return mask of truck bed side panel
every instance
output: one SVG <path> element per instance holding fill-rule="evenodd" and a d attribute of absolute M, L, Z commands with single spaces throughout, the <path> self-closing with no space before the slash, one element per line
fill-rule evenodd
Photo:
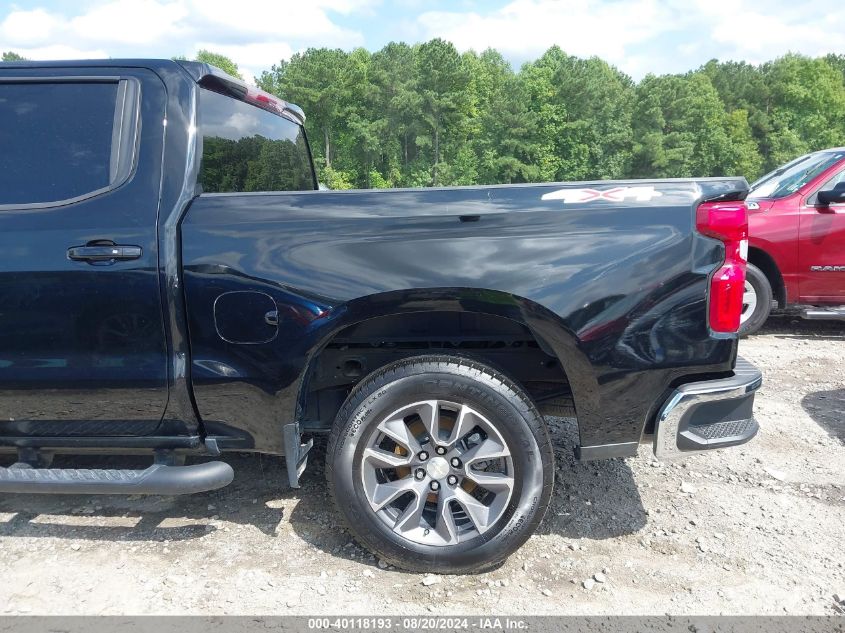
<path fill-rule="evenodd" d="M 384 314 L 436 309 L 495 313 L 524 322 L 554 350 L 572 383 L 583 446 L 637 441 L 647 419 L 670 384 L 682 377 L 730 370 L 737 349 L 734 337 L 715 338 L 707 328 L 706 295 L 709 275 L 723 259 L 722 245 L 693 231 L 694 207 L 700 199 L 745 189 L 742 179 L 481 187 L 414 190 L 201 195 L 192 203 L 181 228 L 184 275 L 193 361 L 192 377 L 197 405 L 206 425 L 221 423 L 241 429 L 261 450 L 279 450 L 279 426 L 296 418 L 299 389 L 309 360 L 334 333 L 353 323 Z M 223 293 L 244 290 L 268 294 L 278 307 L 279 325 L 271 340 L 223 341 L 214 318 L 217 300 Z M 571 199 L 633 186 L 646 188 L 642 199 L 613 200 L 613 194 L 580 202 Z"/>

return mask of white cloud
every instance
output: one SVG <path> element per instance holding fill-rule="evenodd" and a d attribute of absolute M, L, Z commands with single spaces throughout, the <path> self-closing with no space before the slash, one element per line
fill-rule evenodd
<path fill-rule="evenodd" d="M 33 47 L 15 47 L 14 51 L 28 59 L 43 60 L 103 59 L 109 57 L 108 53 L 104 49 L 96 48 L 85 49 L 61 44 L 53 44 L 53 45 Z"/>
<path fill-rule="evenodd" d="M 658 73 L 690 70 L 712 58 L 744 60 L 759 63 L 792 51 L 814 56 L 842 50 L 836 34 L 845 32 L 845 15 L 840 0 L 806 0 L 800 3 L 782 0 L 514 0 L 502 8 L 492 11 L 428 11 L 417 16 L 415 32 L 420 39 L 439 37 L 453 42 L 461 50 L 494 47 L 511 59 L 520 62 L 535 58 L 553 45 L 558 45 L 567 53 L 579 56 L 600 56 L 636 78 L 648 72 Z"/>
<path fill-rule="evenodd" d="M 57 16 L 53 15 L 42 9 L 37 9 L 28 11 L 16 11 L 9 14 L 0 24 L 0 35 L 10 44 L 18 44 L 28 46 L 37 45 L 51 40 L 55 33 L 61 26 L 61 19 Z"/>
<path fill-rule="evenodd" d="M 149 45 L 161 41 L 187 35 L 191 29 L 183 20 L 189 16 L 188 8 L 181 2 L 159 2 L 155 0 L 116 0 L 93 8 L 86 13 L 71 19 L 66 25 L 69 35 L 85 42 L 118 42 L 137 45 Z M 126 25 L 125 29 L 116 25 Z"/>
<path fill-rule="evenodd" d="M 508 56 L 526 59 L 536 57 L 553 45 L 558 44 L 568 53 L 581 56 L 596 55 L 615 63 L 623 61 L 628 46 L 645 41 L 671 28 L 671 23 L 666 20 L 666 10 L 655 0 L 631 0 L 616 2 L 599 2 L 595 0 L 575 0 L 564 2 L 553 0 L 515 0 L 499 10 L 487 14 L 448 12 L 426 12 L 418 17 L 425 38 L 440 37 L 453 42 L 459 48 L 481 50 L 491 46 Z"/>
<path fill-rule="evenodd" d="M 367 16 L 379 0 L 213 0 L 100 0 L 87 5 L 81 4 L 78 12 L 68 15 L 43 9 L 26 10 L 14 8 L 5 16 L 0 12 L 0 39 L 4 47 L 32 59 L 73 59 L 115 57 L 166 57 L 183 54 L 191 55 L 202 47 L 232 57 L 248 79 L 307 46 L 327 46 L 349 48 L 365 44 L 361 32 L 338 25 L 333 19 L 356 13 Z"/>
<path fill-rule="evenodd" d="M 359 33 L 336 25 L 325 11 L 339 5 L 347 13 L 355 6 L 366 8 L 370 2 L 354 1 L 340 2 L 329 0 L 315 0 L 300 2 L 285 2 L 262 0 L 189 0 L 192 21 L 198 23 L 199 28 L 205 27 L 224 32 L 242 41 L 245 34 L 257 39 L 262 37 L 307 39 L 325 42 L 326 46 L 354 46 L 363 44 L 363 36 Z"/>
<path fill-rule="evenodd" d="M 811 0 L 800 3 L 789 3 L 783 2 L 767 3 L 750 0 L 694 0 L 695 13 L 705 19 L 709 32 L 709 36 L 721 58 L 733 58 L 755 63 L 767 61 L 791 51 L 814 56 L 843 50 L 835 34 L 845 31 L 845 17 L 840 0 Z"/>
<path fill-rule="evenodd" d="M 222 44 L 211 42 L 198 42 L 188 56 L 193 58 L 199 50 L 204 49 L 223 54 L 236 62 L 245 80 L 252 83 L 253 77 L 259 76 L 263 70 L 269 70 L 271 66 L 284 59 L 289 59 L 294 52 L 290 45 L 283 41 L 275 41 L 240 45 L 234 44 Z"/>
<path fill-rule="evenodd" d="M 473 0 L 452 0 L 448 10 L 431 10 L 429 0 L 87 0 L 60 11 L 4 5 L 0 10 L 0 45 L 33 59 L 109 57 L 164 57 L 194 54 L 199 47 L 220 52 L 236 61 L 247 79 L 308 46 L 379 48 L 389 40 L 423 41 L 437 36 L 455 43 L 460 50 L 494 47 L 516 64 L 535 58 L 555 43 L 570 55 L 602 57 L 638 79 L 647 73 L 680 72 L 695 68 L 712 58 L 762 62 L 792 51 L 812 55 L 843 51 L 839 34 L 845 32 L 845 14 L 841 0 L 655 0 L 511 0 L 498 8 Z M 369 38 L 349 24 L 366 22 Z M 388 14 L 394 17 L 391 23 L 381 22 Z"/>
<path fill-rule="evenodd" d="M 248 131 L 253 130 L 260 124 L 258 117 L 253 114 L 246 114 L 242 112 L 235 112 L 219 127 L 222 135 L 228 138 L 232 138 L 236 139 L 242 136 Z"/>

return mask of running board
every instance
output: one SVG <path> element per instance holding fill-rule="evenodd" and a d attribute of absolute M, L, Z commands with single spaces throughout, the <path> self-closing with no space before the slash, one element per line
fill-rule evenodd
<path fill-rule="evenodd" d="M 839 307 L 823 308 L 810 308 L 802 310 L 802 315 L 805 319 L 816 320 L 832 319 L 837 320 L 845 319 L 845 306 L 837 306 Z"/>
<path fill-rule="evenodd" d="M 172 495 L 196 493 L 222 488 L 232 482 L 234 475 L 232 467 L 225 462 L 207 462 L 185 466 L 170 466 L 162 464 L 155 464 L 144 470 L 74 469 L 47 469 L 33 468 L 23 465 L 14 465 L 9 468 L 0 468 L 0 493 L 89 494 L 141 494 Z"/>

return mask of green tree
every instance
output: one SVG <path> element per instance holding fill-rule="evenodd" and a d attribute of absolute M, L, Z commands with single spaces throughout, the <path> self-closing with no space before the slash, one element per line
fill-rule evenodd
<path fill-rule="evenodd" d="M 470 100 L 467 88 L 470 83 L 469 73 L 459 54 L 453 45 L 438 38 L 420 45 L 416 52 L 417 69 L 419 74 L 418 87 L 421 103 L 422 118 L 430 133 L 429 139 L 418 138 L 417 143 L 431 148 L 431 184 L 436 186 L 450 179 L 440 177 L 445 168 L 441 163 L 444 145 L 457 152 L 457 144 L 448 147 L 449 142 L 448 133 L 457 130 L 465 117 L 469 115 Z"/>
<path fill-rule="evenodd" d="M 838 70 L 843 77 L 843 81 L 845 82 L 845 54 L 828 54 L 823 58 L 826 63 L 834 69 Z"/>
<path fill-rule="evenodd" d="M 557 99 L 557 90 L 555 84 L 555 72 L 564 62 L 566 55 L 559 47 L 555 46 L 546 51 L 538 60 L 525 64 L 520 71 L 519 77 L 524 89 L 525 98 L 529 104 L 528 115 L 535 133 L 536 146 L 535 158 L 539 179 L 543 181 L 561 180 L 563 172 L 563 158 L 559 153 L 558 142 L 562 135 L 567 118 L 566 104 Z"/>
<path fill-rule="evenodd" d="M 368 78 L 374 89 L 368 93 L 370 100 L 368 107 L 372 116 L 384 122 L 379 128 L 381 146 L 384 150 L 381 171 L 392 185 L 407 184 L 406 177 L 410 164 L 417 158 L 418 148 L 414 139 L 421 133 L 421 110 L 422 102 L 418 92 L 418 77 L 414 48 L 406 44 L 391 42 L 381 50 L 373 54 L 370 60 Z"/>
<path fill-rule="evenodd" d="M 217 67 L 230 75 L 243 80 L 237 64 L 227 56 L 204 49 L 200 49 L 196 54 L 195 61 L 206 63 Z"/>
<path fill-rule="evenodd" d="M 709 78 L 719 94 L 727 113 L 731 113 L 737 110 L 744 110 L 754 139 L 761 153 L 766 154 L 769 148 L 769 136 L 771 132 L 771 92 L 762 68 L 743 62 L 722 62 L 711 60 L 699 70 Z"/>
<path fill-rule="evenodd" d="M 535 165 L 538 151 L 534 121 L 528 110 L 528 98 L 522 83 L 502 56 L 496 50 L 488 49 L 479 55 L 468 53 L 463 56 L 471 76 L 472 116 L 467 127 L 468 143 L 474 150 L 477 175 L 475 182 L 490 184 L 524 182 L 539 179 L 539 170 Z"/>
<path fill-rule="evenodd" d="M 26 58 L 12 51 L 7 51 L 2 53 L 2 62 L 26 61 Z"/>
<path fill-rule="evenodd" d="M 258 83 L 261 87 L 303 107 L 308 118 L 308 128 L 312 133 L 312 138 L 321 140 L 317 154 L 326 167 L 331 167 L 334 157 L 333 146 L 345 123 L 343 116 L 347 99 L 349 61 L 348 54 L 339 49 L 311 48 L 302 53 L 295 54 L 289 62 L 283 62 L 262 73 Z"/>
<path fill-rule="evenodd" d="M 572 57 L 556 46 L 515 72 L 495 49 L 459 54 L 449 42 L 434 40 L 414 46 L 394 42 L 371 54 L 365 50 L 310 49 L 266 70 L 258 80 L 261 87 L 305 108 L 307 124 L 320 179 L 334 188 L 433 185 L 673 176 L 744 175 L 752 180 L 761 172 L 811 149 L 845 144 L 845 56 L 832 54 L 818 60 L 791 54 L 763 65 L 712 60 L 696 71 L 681 75 L 648 76 L 637 83 L 601 59 Z"/>
<path fill-rule="evenodd" d="M 344 162 L 344 167 L 356 174 L 356 182 L 363 187 L 378 187 L 383 181 L 383 177 L 377 176 L 373 182 L 373 175 L 379 173 L 376 168 L 384 162 L 385 149 L 383 143 L 388 123 L 376 89 L 369 77 L 371 61 L 371 53 L 359 47 L 348 54 L 343 105 L 345 124 L 340 136 L 343 157 L 350 162 Z"/>
<path fill-rule="evenodd" d="M 727 138 L 728 145 L 717 170 L 721 173 L 727 175 L 743 175 L 750 181 L 756 180 L 763 173 L 763 159 L 749 121 L 748 111 L 741 109 L 736 109 L 724 114 L 723 125 Z"/>
<path fill-rule="evenodd" d="M 558 178 L 577 180 L 619 178 L 628 173 L 633 143 L 631 124 L 634 100 L 633 82 L 625 75 L 598 58 L 580 59 L 571 56 L 562 58 L 553 79 L 556 90 L 555 99 L 565 105 L 566 115 L 557 147 L 558 154 L 563 159 L 562 172 L 558 174 Z"/>
<path fill-rule="evenodd" d="M 800 55 L 790 54 L 764 65 L 764 71 L 771 95 L 772 127 L 769 157 L 769 166 L 777 165 L 802 153 L 841 144 L 845 134 L 845 89 L 842 72 L 821 58 L 813 59 Z"/>
<path fill-rule="evenodd" d="M 637 102 L 632 123 L 635 142 L 632 172 L 636 177 L 686 177 L 718 175 L 724 164 L 730 160 L 731 143 L 725 128 L 725 110 L 718 94 L 707 76 L 702 73 L 691 73 L 686 75 L 648 76 L 637 86 Z"/>
<path fill-rule="evenodd" d="M 324 167 L 321 174 L 322 180 L 320 181 L 330 189 L 335 190 L 346 190 L 354 188 L 354 185 L 347 174 L 343 172 L 335 170 L 330 167 Z"/>

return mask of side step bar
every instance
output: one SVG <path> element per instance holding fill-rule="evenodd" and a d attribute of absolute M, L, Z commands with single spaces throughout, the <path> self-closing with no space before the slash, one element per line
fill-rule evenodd
<path fill-rule="evenodd" d="M 196 493 L 222 488 L 232 482 L 234 475 L 233 467 L 223 462 L 207 462 L 183 466 L 174 466 L 155 464 L 144 470 L 68 469 L 45 469 L 14 465 L 9 468 L 0 468 L 0 493 L 90 494 L 143 494 L 172 495 Z"/>
<path fill-rule="evenodd" d="M 826 319 L 837 320 L 845 320 L 845 306 L 837 306 L 839 307 L 821 308 L 810 308 L 803 310 L 802 315 L 805 319 L 814 320 L 822 320 Z"/>

